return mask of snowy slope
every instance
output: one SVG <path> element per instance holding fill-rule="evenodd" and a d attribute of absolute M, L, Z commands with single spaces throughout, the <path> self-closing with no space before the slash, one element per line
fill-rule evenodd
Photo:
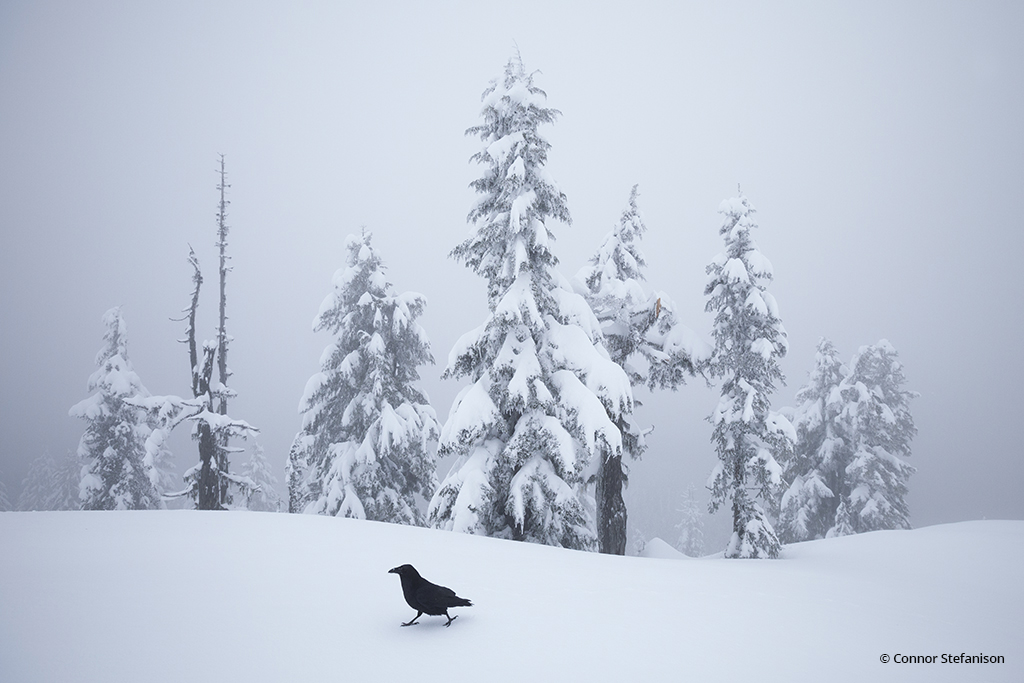
<path fill-rule="evenodd" d="M 381 523 L 284 514 L 165 512 L 0 513 L 0 682 L 320 681 L 688 680 L 699 681 L 1024 681 L 1024 589 L 1019 577 L 1024 557 L 1024 521 L 973 522 L 817 541 L 786 547 L 782 560 L 685 560 L 613 557 Z M 413 614 L 401 598 L 398 578 L 386 570 L 405 561 L 475 602 L 446 630 L 443 618 L 424 617 L 416 627 L 398 627 Z M 991 665 L 881 664 L 880 654 L 1003 654 L 1007 663 Z"/>

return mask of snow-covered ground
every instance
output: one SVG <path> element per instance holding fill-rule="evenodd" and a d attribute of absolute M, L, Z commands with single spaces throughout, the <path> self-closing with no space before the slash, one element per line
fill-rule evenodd
<path fill-rule="evenodd" d="M 446 532 L 342 519 L 274 513 L 142 512 L 0 513 L 0 682 L 233 681 L 600 681 L 611 680 L 702 681 L 1024 681 L 1024 521 L 971 522 L 818 541 L 786 547 L 781 560 L 675 559 L 668 545 L 651 544 L 653 558 L 611 557 Z M 413 617 L 389 568 L 408 561 L 426 577 L 475 601 L 448 629 L 440 617 L 423 617 L 419 625 L 402 629 L 398 623 Z M 1004 664 L 897 664 L 879 657 L 899 655 L 985 654 L 1005 656 Z"/>

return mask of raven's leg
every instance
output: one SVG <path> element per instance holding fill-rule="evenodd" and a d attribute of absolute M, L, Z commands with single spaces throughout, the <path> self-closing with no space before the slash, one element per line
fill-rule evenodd
<path fill-rule="evenodd" d="M 423 612 L 422 611 L 418 611 L 416 616 L 411 620 L 409 622 L 403 623 L 400 625 L 404 627 L 411 625 L 415 625 L 416 620 L 421 616 L 422 616 Z"/>
<path fill-rule="evenodd" d="M 447 627 L 456 619 L 458 615 L 452 616 L 448 615 L 447 610 L 446 610 L 444 614 L 448 619 L 447 623 L 444 625 Z"/>

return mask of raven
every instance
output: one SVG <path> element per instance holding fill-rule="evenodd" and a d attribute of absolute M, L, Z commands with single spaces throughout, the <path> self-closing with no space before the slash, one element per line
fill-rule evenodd
<path fill-rule="evenodd" d="M 391 569 L 388 573 L 394 573 L 399 575 L 405 600 L 417 613 L 413 619 L 400 625 L 405 626 L 413 625 L 422 614 L 435 615 L 443 615 L 448 618 L 446 628 L 456 618 L 448 615 L 448 608 L 459 606 L 472 606 L 471 601 L 457 596 L 451 589 L 434 584 L 421 577 L 413 565 L 405 564 Z"/>

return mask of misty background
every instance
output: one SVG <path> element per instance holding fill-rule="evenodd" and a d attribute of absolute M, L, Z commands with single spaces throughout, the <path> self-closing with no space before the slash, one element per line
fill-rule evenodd
<path fill-rule="evenodd" d="M 889 338 L 905 366 L 917 428 L 908 501 L 914 526 L 981 518 L 1024 518 L 1024 453 L 1016 431 L 1024 367 L 1021 356 L 1024 224 L 1019 206 L 1024 177 L 1024 6 L 1014 2 L 714 3 L 484 3 L 6 2 L 0 6 L 0 472 L 14 501 L 33 458 L 75 450 L 85 425 L 67 413 L 83 397 L 103 337 L 102 313 L 120 304 L 128 325 L 130 359 L 150 393 L 190 395 L 189 369 L 180 316 L 191 290 L 188 248 L 194 246 L 207 276 L 200 307 L 199 338 L 215 336 L 217 154 L 227 155 L 231 272 L 228 283 L 232 416 L 252 423 L 281 483 L 286 453 L 300 425 L 297 403 L 328 339 L 310 328 L 351 233 L 369 229 L 397 291 L 421 291 L 430 301 L 422 320 L 438 364 L 421 369 L 422 383 L 443 423 L 460 384 L 439 379 L 455 339 L 484 321 L 485 282 L 446 254 L 467 235 L 478 141 L 462 133 L 479 122 L 480 95 L 517 47 L 562 118 L 542 131 L 552 145 L 547 168 L 566 194 L 574 223 L 553 226 L 561 272 L 572 277 L 616 223 L 634 183 L 640 183 L 649 285 L 674 299 L 681 321 L 708 339 L 711 320 L 703 311 L 704 268 L 722 248 L 717 206 L 741 187 L 758 211 L 755 239 L 776 270 L 772 286 L 791 344 L 773 409 L 789 404 L 806 378 L 819 337 L 828 336 L 847 359 L 862 345 Z M 719 396 L 698 377 L 678 392 L 640 393 L 639 423 L 654 426 L 644 458 L 633 465 L 627 498 L 631 526 L 672 541 L 680 497 L 690 483 L 702 489 L 716 461 L 707 420 Z M 185 425 L 172 443 L 180 473 L 199 460 Z M 724 546 L 727 513 L 712 517 L 707 551 Z"/>

